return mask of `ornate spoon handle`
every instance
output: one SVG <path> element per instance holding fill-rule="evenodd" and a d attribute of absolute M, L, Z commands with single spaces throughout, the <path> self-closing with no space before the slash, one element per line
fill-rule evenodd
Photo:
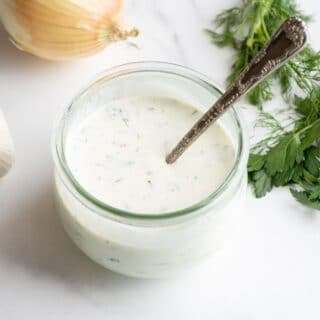
<path fill-rule="evenodd" d="M 226 91 L 206 113 L 202 116 L 182 139 L 166 158 L 166 162 L 170 164 L 174 163 L 191 144 L 215 121 L 238 99 L 246 93 L 257 84 L 268 76 L 272 72 L 290 59 L 302 49 L 306 43 L 307 38 L 304 23 L 299 19 L 295 17 L 291 17 L 285 21 L 275 33 L 266 45 L 255 57 L 234 82 L 230 85 Z"/>

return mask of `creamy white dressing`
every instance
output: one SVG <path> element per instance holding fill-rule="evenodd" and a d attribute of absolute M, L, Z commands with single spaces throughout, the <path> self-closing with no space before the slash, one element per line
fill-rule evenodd
<path fill-rule="evenodd" d="M 84 189 L 97 199 L 116 208 L 134 212 L 153 214 L 168 212 L 185 208 L 197 203 L 209 196 L 222 184 L 230 173 L 235 162 L 235 147 L 227 131 L 217 122 L 206 131 L 175 164 L 171 165 L 166 164 L 165 157 L 185 133 L 202 114 L 195 107 L 171 98 L 141 96 L 133 98 L 113 101 L 96 110 L 73 128 L 66 139 L 65 150 L 66 161 L 74 177 Z"/>

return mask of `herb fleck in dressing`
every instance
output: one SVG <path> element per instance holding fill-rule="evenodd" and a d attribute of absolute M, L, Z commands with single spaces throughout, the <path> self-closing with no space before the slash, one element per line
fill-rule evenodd
<path fill-rule="evenodd" d="M 190 206 L 206 198 L 224 182 L 234 165 L 236 151 L 231 139 L 222 126 L 217 122 L 203 134 L 175 164 L 169 166 L 164 159 L 177 142 L 202 114 L 194 107 L 181 101 L 163 97 L 141 97 L 113 101 L 94 112 L 81 123 L 69 135 L 66 142 L 65 151 L 67 162 L 75 178 L 85 190 L 101 201 L 119 209 L 135 212 L 155 214 L 182 209 Z"/>

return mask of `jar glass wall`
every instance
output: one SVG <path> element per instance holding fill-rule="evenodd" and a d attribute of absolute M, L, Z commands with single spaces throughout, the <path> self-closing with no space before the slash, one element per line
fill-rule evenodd
<path fill-rule="evenodd" d="M 247 142 L 239 112 L 232 108 L 218 121 L 230 136 L 236 149 L 236 158 L 233 168 L 224 183 L 208 197 L 201 201 L 179 211 L 150 214 L 120 210 L 94 197 L 75 178 L 67 162 L 65 155 L 65 142 L 72 129 L 104 104 L 124 98 L 132 98 L 146 95 L 151 96 L 161 96 L 176 99 L 198 107 L 202 111 L 206 111 L 222 93 L 204 76 L 196 72 L 180 66 L 165 63 L 151 62 L 124 64 L 109 70 L 100 75 L 95 81 L 84 89 L 73 101 L 62 117 L 54 133 L 53 150 L 55 165 L 55 175 L 56 197 L 61 219 L 67 233 L 77 246 L 93 260 L 107 268 L 130 276 L 151 278 L 165 276 L 187 268 L 220 248 L 237 223 L 237 218 L 245 199 L 245 191 L 247 183 L 246 165 L 248 154 Z"/>

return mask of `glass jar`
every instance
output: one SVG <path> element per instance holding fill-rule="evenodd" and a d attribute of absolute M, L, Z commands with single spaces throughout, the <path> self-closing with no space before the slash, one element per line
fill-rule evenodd
<path fill-rule="evenodd" d="M 98 200 L 76 181 L 67 163 L 64 152 L 64 144 L 70 130 L 74 125 L 89 115 L 105 102 L 119 99 L 145 95 L 163 96 L 178 99 L 193 105 L 200 106 L 205 112 L 221 94 L 211 81 L 201 74 L 181 66 L 166 63 L 150 62 L 140 62 L 119 66 L 106 71 L 76 97 L 61 118 L 54 134 L 53 151 L 55 166 L 55 180 L 56 200 L 65 230 L 78 247 L 94 261 L 111 270 L 134 277 L 155 278 L 165 276 L 185 269 L 216 251 L 230 236 L 238 224 L 239 214 L 244 203 L 247 180 L 246 166 L 248 154 L 247 140 L 238 108 L 228 110 L 219 121 L 231 136 L 236 149 L 236 158 L 234 166 L 224 183 L 208 197 L 190 207 L 177 211 L 154 215 L 142 214 L 120 210 Z"/>

